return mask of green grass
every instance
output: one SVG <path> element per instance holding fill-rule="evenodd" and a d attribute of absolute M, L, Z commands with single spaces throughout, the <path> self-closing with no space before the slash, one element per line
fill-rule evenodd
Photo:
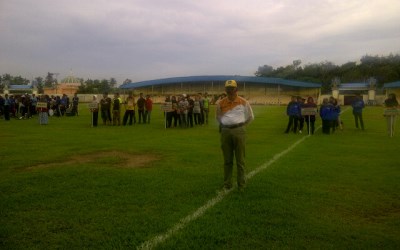
<path fill-rule="evenodd" d="M 215 197 L 222 184 L 223 173 L 218 130 L 212 112 L 210 125 L 188 129 L 164 129 L 162 113 L 157 106 L 153 111 L 152 124 L 121 127 L 102 126 L 90 128 L 90 113 L 81 105 L 81 115 L 77 117 L 50 118 L 49 125 L 39 126 L 37 119 L 0 121 L 0 249 L 116 249 L 135 248 L 156 236 L 165 233 L 181 220 Z M 158 245 L 158 249 L 394 249 L 400 249 L 400 166 L 399 162 L 400 134 L 390 139 L 386 133 L 386 126 L 381 107 L 367 107 L 364 113 L 365 131 L 355 130 L 351 110 L 343 112 L 344 130 L 328 136 L 318 130 L 314 136 L 308 137 L 298 146 L 251 179 L 243 193 L 234 190 L 212 208 Z M 256 118 L 248 127 L 246 155 L 247 172 L 253 171 L 306 135 L 283 134 L 287 121 L 284 107 L 253 106 Z M 143 157 L 151 160 L 143 166 L 126 165 L 127 155 L 134 160 Z"/>

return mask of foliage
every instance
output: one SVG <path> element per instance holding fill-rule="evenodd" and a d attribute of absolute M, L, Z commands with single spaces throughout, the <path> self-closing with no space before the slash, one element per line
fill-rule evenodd
<path fill-rule="evenodd" d="M 277 77 L 287 79 L 298 80 L 312 82 L 322 83 L 322 92 L 329 91 L 332 79 L 339 77 L 342 82 L 364 82 L 372 77 L 376 79 L 378 87 L 382 87 L 384 83 L 396 81 L 400 80 L 400 55 L 394 55 L 390 54 L 389 56 L 375 56 L 365 55 L 360 59 L 360 63 L 354 62 L 348 62 L 340 66 L 328 61 L 317 63 L 308 64 L 301 67 L 301 60 L 296 60 L 290 65 L 279 67 L 276 69 L 268 65 L 260 66 L 255 73 L 256 76 L 271 77 Z"/>
<path fill-rule="evenodd" d="M 55 87 L 58 83 L 58 81 L 55 77 L 54 79 L 54 73 L 51 73 L 49 71 L 45 79 L 44 83 L 44 87 L 50 88 Z"/>
<path fill-rule="evenodd" d="M 81 78 L 81 85 L 78 90 L 78 93 L 96 93 L 111 92 L 117 86 L 117 82 L 115 78 L 110 78 L 109 80 L 105 79 L 100 80 L 96 80 L 88 79 L 85 81 Z M 57 86 L 58 82 L 57 78 L 55 77 L 56 73 L 52 73 L 48 72 L 45 78 L 40 77 L 36 77 L 33 82 L 37 85 L 38 93 L 44 93 L 44 88 L 53 88 Z M 5 84 L 18 85 L 22 85 L 29 84 L 30 81 L 20 76 L 13 76 L 9 74 L 3 74 L 0 78 L 0 90 L 4 89 Z"/>
<path fill-rule="evenodd" d="M 38 91 L 39 95 L 40 94 L 44 93 L 44 81 L 42 77 L 37 77 L 36 76 L 35 81 Z"/>
<path fill-rule="evenodd" d="M 105 79 L 100 80 L 96 80 L 88 79 L 80 84 L 82 85 L 80 87 L 79 85 L 78 93 L 98 93 L 111 92 L 114 87 L 115 87 L 117 83 L 114 77 L 109 80 Z"/>
<path fill-rule="evenodd" d="M 12 76 L 9 74 L 3 74 L 3 76 L 0 76 L 0 82 L 4 85 L 6 83 L 10 84 L 11 85 L 24 85 L 29 83 L 30 81 L 28 79 L 24 78 L 21 76 Z"/>

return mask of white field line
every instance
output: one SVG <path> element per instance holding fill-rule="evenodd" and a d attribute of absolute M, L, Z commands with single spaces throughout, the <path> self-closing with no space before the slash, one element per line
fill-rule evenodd
<path fill-rule="evenodd" d="M 165 233 L 158 235 L 151 239 L 141 244 L 137 249 L 152 249 L 169 238 L 183 228 L 192 221 L 203 215 L 207 210 L 211 208 L 222 200 L 226 196 L 236 188 L 236 187 L 229 190 L 222 190 L 217 193 L 217 196 L 207 201 L 204 205 L 199 208 L 193 213 L 189 215 L 182 219 Z M 260 172 L 264 170 L 280 158 L 288 153 L 301 143 L 312 135 L 308 135 L 303 137 L 281 152 L 275 155 L 268 161 L 246 175 L 247 181 Z M 320 126 L 315 129 L 315 132 L 319 130 L 322 127 Z M 340 112 L 342 113 L 348 110 L 348 108 Z"/>
<path fill-rule="evenodd" d="M 136 249 L 152 249 L 169 238 L 177 232 L 185 227 L 187 224 L 201 216 L 209 209 L 218 203 L 233 190 L 237 187 L 235 187 L 229 190 L 222 190 L 218 192 L 217 196 L 207 201 L 204 205 L 199 208 L 193 213 L 189 215 L 182 219 L 176 224 L 166 232 L 163 234 L 158 235 L 151 239 L 145 242 Z M 288 153 L 307 138 L 311 135 L 306 135 L 283 151 L 275 155 L 268 161 L 256 169 L 252 171 L 246 175 L 247 181 L 260 172 L 265 169 L 276 161 L 283 156 Z"/>

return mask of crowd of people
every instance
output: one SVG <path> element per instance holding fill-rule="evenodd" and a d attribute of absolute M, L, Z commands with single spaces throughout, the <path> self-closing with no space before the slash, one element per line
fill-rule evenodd
<path fill-rule="evenodd" d="M 287 106 L 286 113 L 289 118 L 288 124 L 285 133 L 293 132 L 302 134 L 305 122 L 307 125 L 307 130 L 308 134 L 314 134 L 315 130 L 315 123 L 316 117 L 318 114 L 322 121 L 322 133 L 327 134 L 333 133 L 338 129 L 343 130 L 343 123 L 340 118 L 341 110 L 340 106 L 334 97 L 324 98 L 319 108 L 312 97 L 308 97 L 307 100 L 301 97 L 296 96 L 292 96 L 291 100 Z M 363 109 L 365 108 L 365 104 L 360 95 L 357 95 L 351 103 L 354 120 L 356 129 L 364 130 L 365 129 L 363 117 Z M 385 114 L 388 126 L 388 132 L 392 137 L 394 129 L 395 118 L 398 113 L 397 109 L 399 105 L 396 98 L 396 95 L 392 93 L 386 100 L 384 104 L 386 108 L 395 109 L 389 114 Z"/>
<path fill-rule="evenodd" d="M 317 104 L 314 101 L 313 97 L 308 97 L 306 103 L 304 98 L 297 96 L 291 96 L 291 100 L 288 104 L 286 109 L 286 113 L 289 118 L 289 121 L 285 133 L 293 132 L 294 133 L 303 133 L 304 123 L 305 121 L 307 124 L 307 130 L 309 134 L 314 134 L 315 128 L 315 124 L 317 108 Z M 302 114 L 302 108 L 315 109 L 314 113 L 309 111 L 307 115 Z"/>
<path fill-rule="evenodd" d="M 122 124 L 123 126 L 137 124 L 149 124 L 151 120 L 151 115 L 153 107 L 153 101 L 150 95 L 146 95 L 145 99 L 143 93 L 140 93 L 139 97 L 136 102 L 132 92 L 129 92 L 127 97 L 123 100 L 118 92 L 114 94 L 113 98 L 109 97 L 108 93 L 104 93 L 101 99 L 99 101 L 97 95 L 93 95 L 92 105 L 90 109 L 92 113 L 92 126 L 95 127 L 98 125 L 98 115 L 100 111 L 101 119 L 104 125 L 108 125 L 119 126 Z M 123 111 L 123 107 L 125 107 L 125 113 L 123 114 L 122 123 L 121 122 L 121 116 Z M 138 122 L 136 119 L 136 109 L 138 116 Z"/>
<path fill-rule="evenodd" d="M 41 95 L 37 96 L 34 94 L 12 95 L 5 94 L 4 97 L 0 95 L 0 116 L 4 116 L 4 120 L 8 121 L 12 118 L 17 119 L 28 119 L 40 113 L 45 112 L 50 116 L 54 115 L 58 117 L 63 116 L 68 113 L 69 114 L 78 115 L 78 110 L 79 98 L 76 93 L 72 99 L 72 100 L 66 95 L 61 96 L 57 96 Z M 45 103 L 45 105 L 39 105 L 41 107 L 37 107 L 39 103 L 41 104 Z"/>
<path fill-rule="evenodd" d="M 343 123 L 340 118 L 341 108 L 336 98 L 332 97 L 324 98 L 319 108 L 312 97 L 308 97 L 306 103 L 304 98 L 293 96 L 287 107 L 287 114 L 289 117 L 289 121 L 285 133 L 289 133 L 290 131 L 302 134 L 305 122 L 307 125 L 307 134 L 314 134 L 315 130 L 315 124 L 316 116 L 320 116 L 322 123 L 322 133 L 327 134 L 333 133 L 338 129 L 343 130 Z M 353 113 L 355 120 L 356 128 L 359 128 L 359 124 L 360 122 L 361 129 L 364 130 L 364 125 L 362 117 L 362 110 L 365 106 L 363 101 L 358 95 L 352 103 Z"/>
<path fill-rule="evenodd" d="M 138 124 L 149 124 L 151 120 L 151 115 L 153 108 L 153 101 L 150 95 L 146 95 L 146 98 L 143 93 L 140 93 L 138 98 L 136 99 L 132 92 L 129 92 L 127 97 L 123 100 L 118 93 L 115 93 L 112 99 L 108 93 L 104 93 L 100 101 L 96 95 L 93 96 L 92 104 L 90 110 L 92 113 L 92 124 L 95 128 L 98 124 L 99 114 L 103 125 L 124 126 Z M 179 127 L 184 128 L 207 124 L 209 120 L 209 108 L 212 100 L 208 94 L 197 93 L 199 94 L 187 95 L 186 94 L 178 95 L 166 96 L 164 102 L 169 108 L 165 110 L 166 128 L 170 128 Z"/>
<path fill-rule="evenodd" d="M 206 92 L 203 96 L 202 92 L 194 95 L 189 95 L 183 94 L 179 96 L 167 96 L 164 103 L 170 103 L 170 109 L 166 111 L 166 128 L 181 127 L 192 127 L 196 125 L 201 125 L 208 124 L 209 120 L 209 108 L 211 103 L 211 99 Z"/>
<path fill-rule="evenodd" d="M 132 92 L 129 92 L 127 97 L 123 100 L 118 93 L 115 93 L 113 98 L 109 97 L 108 93 L 104 93 L 100 101 L 96 95 L 93 96 L 92 104 L 90 110 L 92 113 L 92 124 L 95 128 L 98 124 L 99 112 L 103 125 L 123 126 L 137 124 L 149 124 L 151 120 L 151 115 L 153 108 L 153 101 L 150 95 L 146 95 L 145 98 L 143 93 L 140 93 L 136 101 L 136 99 Z M 193 127 L 197 125 L 201 125 L 208 124 L 209 120 L 209 110 L 212 100 L 208 94 L 197 93 L 199 94 L 187 95 L 186 94 L 178 95 L 166 96 L 164 103 L 169 108 L 165 110 L 166 128 L 170 128 L 179 127 L 184 128 Z M 122 124 L 121 121 L 121 115 L 122 117 Z M 124 108 L 124 114 L 122 114 Z"/>
<path fill-rule="evenodd" d="M 79 115 L 79 98 L 76 93 L 71 99 L 65 94 L 61 96 L 56 96 L 28 94 L 20 95 L 11 95 L 5 94 L 3 98 L 0 94 L 0 115 L 4 120 L 17 119 L 28 119 L 38 115 L 40 124 L 47 124 L 49 116 L 61 117 L 67 115 Z M 116 92 L 111 99 L 105 92 L 99 101 L 97 95 L 93 95 L 92 118 L 92 126 L 98 126 L 99 112 L 104 125 L 124 126 L 129 125 L 150 123 L 153 104 L 151 96 L 140 94 L 137 100 L 131 91 L 124 100 Z M 306 133 L 315 134 L 315 122 L 318 115 L 322 120 L 322 133 L 327 134 L 333 133 L 338 129 L 343 129 L 343 123 L 340 118 L 341 108 L 337 100 L 333 97 L 323 99 L 322 104 L 318 107 L 313 97 L 304 98 L 293 95 L 285 110 L 289 119 L 285 132 L 303 133 L 305 123 L 307 127 Z M 209 110 L 210 104 L 215 102 L 213 97 L 206 94 L 199 93 L 191 95 L 178 95 L 166 96 L 165 102 L 170 104 L 169 109 L 165 111 L 166 128 L 180 127 L 184 128 L 207 124 L 209 120 Z M 365 106 L 361 96 L 357 96 L 351 104 L 356 128 L 364 130 L 363 110 Z M 384 105 L 388 108 L 398 108 L 398 103 L 395 94 L 390 94 Z M 388 133 L 393 135 L 395 120 L 395 115 L 384 115 L 387 119 Z"/>

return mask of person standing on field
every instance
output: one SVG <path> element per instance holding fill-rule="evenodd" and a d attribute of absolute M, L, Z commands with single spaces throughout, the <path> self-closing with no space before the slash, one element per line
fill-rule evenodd
<path fill-rule="evenodd" d="M 92 103 L 93 103 L 95 107 L 91 108 L 90 110 L 92 113 L 92 125 L 93 127 L 97 127 L 98 123 L 98 116 L 99 106 L 99 102 L 97 98 L 97 95 L 93 95 L 92 99 Z"/>
<path fill-rule="evenodd" d="M 322 133 L 325 134 L 329 134 L 331 133 L 331 129 L 333 125 L 334 117 L 334 109 L 332 104 L 330 103 L 328 98 L 324 98 L 319 110 L 319 112 L 322 122 Z"/>
<path fill-rule="evenodd" d="M 41 107 L 35 108 L 38 110 L 36 110 L 39 114 L 39 124 L 42 125 L 47 125 L 48 123 L 48 110 L 47 106 L 45 107 Z M 46 95 L 45 97 L 43 94 L 40 98 L 40 102 L 47 103 L 48 101 L 48 96 Z"/>
<path fill-rule="evenodd" d="M 150 95 L 146 95 L 145 104 L 145 123 L 146 121 L 149 125 L 151 118 L 151 114 L 153 107 L 153 102 Z"/>
<path fill-rule="evenodd" d="M 307 124 L 307 128 L 308 134 L 314 134 L 315 128 L 315 124 L 316 116 L 314 115 L 306 115 L 308 116 L 304 116 L 305 120 L 305 121 Z M 314 102 L 314 100 L 311 96 L 307 98 L 307 103 L 305 103 L 303 107 L 306 108 L 313 108 L 317 109 L 317 105 Z"/>
<path fill-rule="evenodd" d="M 145 110 L 145 104 L 146 102 L 143 96 L 143 93 L 140 93 L 139 95 L 139 99 L 137 101 L 138 119 L 138 123 L 141 124 L 143 119 L 143 123 L 146 123 Z"/>
<path fill-rule="evenodd" d="M 4 107 L 4 119 L 7 121 L 11 120 L 10 119 L 11 101 L 9 97 L 8 94 L 5 94 L 4 104 L 3 109 Z"/>
<path fill-rule="evenodd" d="M 364 130 L 364 124 L 362 114 L 363 109 L 365 105 L 364 106 L 364 102 L 360 96 L 358 95 L 354 101 L 352 103 L 353 113 L 355 120 L 355 125 L 358 130 L 359 126 L 359 122 L 360 123 L 361 129 Z"/>
<path fill-rule="evenodd" d="M 296 96 L 292 96 L 291 99 L 291 100 L 288 104 L 286 111 L 287 115 L 289 118 L 287 128 L 284 133 L 288 133 L 292 130 L 295 134 L 297 131 L 298 124 L 299 122 L 299 118 L 301 115 L 301 108 Z"/>
<path fill-rule="evenodd" d="M 245 128 L 247 124 L 254 120 L 254 117 L 252 109 L 248 101 L 237 95 L 237 82 L 234 80 L 229 80 L 225 82 L 225 89 L 227 96 L 218 102 L 216 110 L 216 118 L 220 125 L 220 132 L 221 148 L 223 153 L 224 163 L 224 189 L 232 189 L 233 158 L 236 157 L 237 175 L 237 182 L 239 190 L 243 189 L 246 183 L 245 176 L 245 146 L 246 132 Z"/>
<path fill-rule="evenodd" d="M 77 117 L 79 114 L 78 106 L 79 102 L 79 96 L 78 98 L 77 93 L 75 93 L 73 98 L 72 99 L 72 107 L 73 115 L 74 113 Z"/>
<path fill-rule="evenodd" d="M 385 115 L 385 116 L 387 120 L 387 129 L 388 135 L 392 137 L 394 135 L 394 131 L 395 125 L 396 114 L 392 114 L 390 115 Z M 399 106 L 399 104 L 394 93 L 390 93 L 392 94 L 389 94 L 388 99 L 386 99 L 384 103 L 386 108 L 393 109 L 397 109 Z"/>
<path fill-rule="evenodd" d="M 128 94 L 128 96 L 125 101 L 125 112 L 123 118 L 123 123 L 124 127 L 126 125 L 128 121 L 128 116 L 129 118 L 129 125 L 132 125 L 132 123 L 136 124 L 135 109 L 135 105 L 136 105 L 132 90 Z"/>
<path fill-rule="evenodd" d="M 203 124 L 208 124 L 209 108 L 210 102 L 210 98 L 209 98 L 207 93 L 205 93 L 203 101 L 203 113 L 202 113 L 204 117 L 202 118 L 203 122 Z"/>
<path fill-rule="evenodd" d="M 113 126 L 117 126 L 116 125 L 120 126 L 121 120 L 120 121 L 121 106 L 122 102 L 118 92 L 114 94 L 112 109 L 113 115 L 112 121 L 113 119 Z"/>
<path fill-rule="evenodd" d="M 108 93 L 106 91 L 103 95 L 103 97 L 100 101 L 101 112 L 101 116 L 103 121 L 103 125 L 107 125 L 107 124 L 111 125 L 111 102 L 112 102 L 111 98 L 108 97 Z"/>

